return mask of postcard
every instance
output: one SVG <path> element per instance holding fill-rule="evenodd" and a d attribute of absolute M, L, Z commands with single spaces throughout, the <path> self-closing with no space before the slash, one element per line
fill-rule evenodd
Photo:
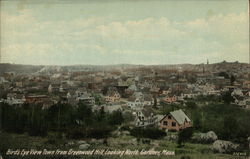
<path fill-rule="evenodd" d="M 250 74 L 249 33 L 249 0 L 243 0 L 138 0 L 0 0 L 0 143 L 0 159 L 59 159 L 64 158 L 75 159 L 84 158 L 99 159 L 130 158 L 143 159 L 165 158 L 174 159 L 224 159 L 235 158 L 244 159 L 250 157 Z"/>

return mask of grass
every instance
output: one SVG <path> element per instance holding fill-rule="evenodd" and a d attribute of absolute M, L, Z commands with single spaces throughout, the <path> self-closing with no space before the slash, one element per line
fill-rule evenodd
<path fill-rule="evenodd" d="M 238 156 L 223 154 L 214 154 L 210 149 L 212 145 L 206 144 L 185 143 L 185 147 L 178 148 L 177 143 L 169 141 L 165 138 L 158 140 L 151 140 L 150 144 L 137 143 L 136 139 L 131 136 L 126 135 L 116 137 L 108 138 L 108 146 L 101 143 L 93 144 L 90 149 L 95 149 L 124 150 L 128 149 L 133 150 L 144 150 L 142 149 L 148 150 L 154 148 L 154 150 L 159 151 L 166 149 L 170 151 L 175 151 L 175 156 L 123 156 L 118 158 L 131 159 L 129 158 L 138 159 L 149 159 L 153 158 L 162 159 L 181 159 L 182 156 L 188 156 L 192 159 L 245 159 L 247 156 Z M 64 138 L 58 137 L 58 134 L 52 133 L 49 134 L 49 137 L 31 137 L 26 134 L 16 134 L 0 133 L 0 153 L 6 152 L 7 148 L 16 149 L 35 149 L 39 150 L 48 149 L 54 150 L 59 149 L 69 150 L 70 149 L 78 150 L 78 145 L 65 145 L 69 141 Z M 103 158 L 114 159 L 119 157 L 117 156 L 84 156 L 84 158 L 99 159 L 105 159 Z M 12 156 L 11 159 L 15 159 L 15 156 Z M 75 156 L 72 158 L 77 158 L 80 156 Z M 71 158 L 69 155 L 65 158 Z M 29 157 L 21 157 L 24 159 Z M 58 157 L 52 157 L 56 159 Z M 76 143 L 76 140 L 73 141 Z M 43 158 L 42 156 L 39 157 Z"/>

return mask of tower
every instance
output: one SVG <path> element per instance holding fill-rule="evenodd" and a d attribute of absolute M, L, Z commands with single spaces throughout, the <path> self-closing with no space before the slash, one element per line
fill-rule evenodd
<path fill-rule="evenodd" d="M 205 67 L 203 62 L 203 76 L 205 72 Z"/>

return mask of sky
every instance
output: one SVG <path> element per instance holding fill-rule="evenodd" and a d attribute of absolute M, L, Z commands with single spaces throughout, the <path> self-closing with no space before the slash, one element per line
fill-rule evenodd
<path fill-rule="evenodd" d="M 207 59 L 212 63 L 220 62 L 224 60 L 229 61 L 249 62 L 249 27 L 248 0 L 133 0 L 74 0 L 76 1 L 64 0 L 1 0 L 1 38 L 1 63 L 7 63 L 41 65 L 65 65 L 88 64 L 97 65 L 120 64 L 139 64 L 148 65 L 189 63 L 193 64 L 206 63 Z"/>

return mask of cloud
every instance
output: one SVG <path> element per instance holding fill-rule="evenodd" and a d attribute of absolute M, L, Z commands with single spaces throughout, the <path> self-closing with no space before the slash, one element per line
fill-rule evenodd
<path fill-rule="evenodd" d="M 248 40 L 248 34 L 247 36 L 249 25 L 248 13 L 243 12 L 239 14 L 235 14 L 221 15 L 223 14 L 213 16 L 208 19 L 197 19 L 193 21 L 189 21 L 184 23 L 183 26 L 185 26 L 185 30 L 189 31 L 196 34 L 196 36 L 205 37 L 209 37 L 214 39 L 225 40 L 225 42 L 236 43 L 234 42 Z"/>
<path fill-rule="evenodd" d="M 84 62 L 103 63 L 107 64 L 115 61 L 118 63 L 142 63 L 146 64 L 181 63 L 199 63 L 203 62 L 208 58 L 212 59 L 217 62 L 224 59 L 235 60 L 247 62 L 249 43 L 248 17 L 247 13 L 220 15 L 213 14 L 207 17 L 186 21 L 171 21 L 165 17 L 154 18 L 152 17 L 136 20 L 113 20 L 104 16 L 100 17 L 77 18 L 69 20 L 43 20 L 36 17 L 31 10 L 23 10 L 15 14 L 10 14 L 4 11 L 1 17 L 2 46 L 1 51 L 4 62 L 29 63 L 37 63 L 33 60 L 38 60 L 40 63 L 53 64 L 55 59 L 57 64 L 66 64 L 71 61 L 71 64 Z"/>

